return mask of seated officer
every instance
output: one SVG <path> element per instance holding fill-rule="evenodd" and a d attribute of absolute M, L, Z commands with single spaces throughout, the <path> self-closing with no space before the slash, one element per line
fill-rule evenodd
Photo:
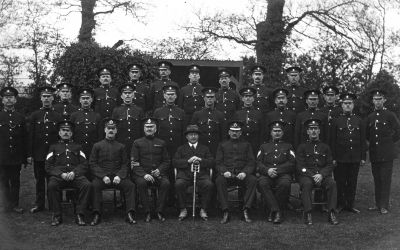
<path fill-rule="evenodd" d="M 334 225 L 338 224 L 335 214 L 335 211 L 337 203 L 337 191 L 336 182 L 332 179 L 333 166 L 331 150 L 328 145 L 320 141 L 319 137 L 321 121 L 317 119 L 308 119 L 305 123 L 309 140 L 306 142 L 299 145 L 296 154 L 296 166 L 299 177 L 298 180 L 301 190 L 301 197 L 304 209 L 304 218 L 305 224 L 310 225 L 312 224 L 312 218 L 311 214 L 312 206 L 312 191 L 313 187 L 322 187 L 327 191 L 328 211 L 328 222 Z"/>
<path fill-rule="evenodd" d="M 282 222 L 283 218 L 282 212 L 287 204 L 290 192 L 290 187 L 293 173 L 295 169 L 295 161 L 293 148 L 291 144 L 282 141 L 284 123 L 280 121 L 274 121 L 269 124 L 271 136 L 271 142 L 261 145 L 260 149 L 257 155 L 257 167 L 258 171 L 261 175 L 258 180 L 258 188 L 270 210 L 271 216 L 274 216 L 273 221 L 274 224 L 278 224 Z M 273 193 L 272 188 L 276 189 L 275 194 Z M 268 219 L 271 221 L 272 217 Z"/>
<path fill-rule="evenodd" d="M 126 220 L 129 224 L 135 224 L 135 186 L 128 177 L 129 168 L 126 150 L 124 145 L 116 141 L 117 125 L 117 120 L 109 118 L 104 118 L 105 130 L 105 138 L 102 140 L 94 144 L 90 157 L 89 165 L 94 177 L 92 182 L 93 188 L 93 210 L 94 216 L 91 225 L 94 226 L 100 223 L 100 216 L 102 197 L 102 190 L 109 188 L 116 188 L 124 192 L 126 200 L 126 211 L 127 215 Z"/>
<path fill-rule="evenodd" d="M 205 221 L 208 219 L 207 210 L 210 200 L 212 196 L 213 186 L 209 173 L 209 169 L 213 167 L 214 163 L 214 160 L 207 146 L 198 143 L 200 132 L 198 125 L 189 125 L 184 133 L 188 142 L 178 148 L 173 160 L 173 166 L 177 169 L 177 173 L 175 187 L 178 201 L 178 205 L 180 209 L 179 220 L 181 221 L 187 217 L 187 210 L 185 205 L 186 195 L 186 190 L 188 186 L 194 183 L 193 176 L 192 165 L 197 163 L 201 166 L 196 179 L 198 189 L 201 196 L 201 202 L 200 217 Z"/>
<path fill-rule="evenodd" d="M 131 151 L 131 160 L 132 176 L 133 180 L 137 186 L 145 214 L 145 222 L 151 222 L 150 205 L 148 194 L 148 186 L 153 185 L 158 186 L 158 202 L 156 210 L 159 221 L 163 222 L 165 221 L 164 210 L 170 186 L 170 182 L 168 178 L 168 171 L 170 164 L 170 158 L 167 150 L 165 141 L 164 141 L 154 136 L 157 130 L 157 122 L 155 118 L 146 118 L 143 120 L 144 126 L 144 132 L 145 136 L 134 141 Z"/>
<path fill-rule="evenodd" d="M 56 226 L 62 223 L 61 210 L 61 188 L 68 187 L 72 187 L 78 189 L 78 198 L 76 216 L 76 223 L 81 226 L 85 226 L 84 215 L 84 211 L 88 203 L 91 191 L 91 184 L 84 176 L 87 170 L 87 162 L 86 157 L 82 150 L 82 147 L 71 140 L 73 132 L 73 123 L 69 121 L 58 122 L 60 141 L 51 145 L 45 163 L 45 169 L 49 177 L 48 184 L 48 194 L 49 206 L 53 214 L 51 226 Z"/>
<path fill-rule="evenodd" d="M 215 183 L 216 183 L 218 197 L 223 213 L 223 217 L 220 223 L 224 224 L 229 221 L 228 200 L 228 185 L 237 184 L 245 187 L 245 193 L 243 199 L 243 212 L 244 220 L 249 223 L 251 222 L 248 212 L 252 204 L 255 194 L 257 182 L 257 178 L 253 175 L 255 168 L 255 160 L 252 148 L 249 142 L 245 141 L 241 138 L 243 124 L 238 121 L 232 121 L 229 126 L 229 132 L 230 139 L 219 144 L 216 155 L 216 163 L 217 175 Z"/>

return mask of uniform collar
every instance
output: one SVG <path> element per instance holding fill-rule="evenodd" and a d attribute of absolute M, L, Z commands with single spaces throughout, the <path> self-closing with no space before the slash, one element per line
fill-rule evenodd
<path fill-rule="evenodd" d="M 8 109 L 5 107 L 3 107 L 3 111 L 6 112 L 11 113 L 15 111 L 15 107 L 13 106 L 9 109 Z"/>

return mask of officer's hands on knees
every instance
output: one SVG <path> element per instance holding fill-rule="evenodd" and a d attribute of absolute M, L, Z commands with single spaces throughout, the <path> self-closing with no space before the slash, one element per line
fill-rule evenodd
<path fill-rule="evenodd" d="M 222 175 L 226 178 L 231 178 L 232 174 L 231 176 L 231 172 L 227 171 Z"/>
<path fill-rule="evenodd" d="M 110 185 L 111 181 L 109 177 L 108 176 L 104 176 L 106 177 L 103 177 L 103 182 L 108 185 L 109 183 Z"/>
<path fill-rule="evenodd" d="M 154 183 L 155 180 L 154 180 L 153 176 L 149 175 L 151 174 L 147 174 L 143 176 L 145 177 L 143 178 L 147 181 L 148 181 L 152 183 Z"/>
<path fill-rule="evenodd" d="M 115 176 L 113 180 L 113 182 L 116 186 L 117 185 L 121 182 L 121 180 L 119 176 Z"/>
<path fill-rule="evenodd" d="M 313 178 L 316 184 L 320 184 L 323 178 L 321 174 L 317 174 L 313 176 Z"/>
<path fill-rule="evenodd" d="M 237 177 L 239 180 L 242 180 L 246 178 L 246 174 L 243 172 L 242 172 L 238 174 Z"/>
<path fill-rule="evenodd" d="M 268 175 L 272 178 L 276 177 L 277 175 L 277 170 L 276 172 L 277 168 L 269 168 L 268 171 Z"/>

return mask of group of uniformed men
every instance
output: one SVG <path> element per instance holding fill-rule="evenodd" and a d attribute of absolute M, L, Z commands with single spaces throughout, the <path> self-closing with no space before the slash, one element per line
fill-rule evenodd
<path fill-rule="evenodd" d="M 251 222 L 250 214 L 257 188 L 266 204 L 268 221 L 278 224 L 282 222 L 289 197 L 291 182 L 299 182 L 305 224 L 312 224 L 312 194 L 315 187 L 327 193 L 328 222 L 338 224 L 336 214 L 344 210 L 360 213 L 354 205 L 359 167 L 365 164 L 367 149 L 369 152 L 375 188 L 375 206 L 369 209 L 388 214 L 392 169 L 395 156 L 394 144 L 400 137 L 400 124 L 395 114 L 384 107 L 386 91 L 377 89 L 370 93 L 375 110 L 364 119 L 354 112 L 355 94 L 342 92 L 332 85 L 323 88 L 324 106 L 319 105 L 320 91 L 300 86 L 301 68 L 295 66 L 287 68 L 288 82 L 285 86 L 272 90 L 263 84 L 265 68 L 256 65 L 252 70 L 253 83 L 240 89 L 238 93 L 230 88 L 230 72 L 224 69 L 219 72 L 220 89 L 200 85 L 200 65 L 191 65 L 189 69 L 189 84 L 181 88 L 169 78 L 172 64 L 166 60 L 158 63 L 160 79 L 147 86 L 142 78 L 143 67 L 138 64 L 128 65 L 129 82 L 118 89 L 112 86 L 111 70 L 104 68 L 98 72 L 100 87 L 94 89 L 84 88 L 79 91 L 79 108 L 71 103 L 72 85 L 63 83 L 56 85 L 61 101 L 53 106 L 55 88 L 46 86 L 39 89 L 42 107 L 26 118 L 14 109 L 19 91 L 9 86 L 1 90 L 3 109 L 0 113 L 0 177 L 5 209 L 20 213 L 24 210 L 18 206 L 21 165 L 33 165 L 36 182 L 36 202 L 29 212 L 34 213 L 45 209 L 46 185 L 49 208 L 53 213 L 51 225 L 62 224 L 60 191 L 65 187 L 75 188 L 78 192 L 76 218 L 77 225 L 85 225 L 84 211 L 89 205 L 93 213 L 92 226 L 101 222 L 102 189 L 112 187 L 120 189 L 125 198 L 126 222 L 136 224 L 137 193 L 145 213 L 145 221 L 150 222 L 152 218 L 148 190 L 150 186 L 158 189 L 156 216 L 161 221 L 165 220 L 164 210 L 171 195 L 176 197 L 180 221 L 188 216 L 186 205 L 186 188 L 193 184 L 193 165 L 200 166 L 196 181 L 200 196 L 200 218 L 208 220 L 208 211 L 216 187 L 218 202 L 223 214 L 221 223 L 229 222 L 228 186 L 239 185 L 243 187 L 243 217 L 246 222 Z M 122 104 L 117 106 L 120 96 Z"/>

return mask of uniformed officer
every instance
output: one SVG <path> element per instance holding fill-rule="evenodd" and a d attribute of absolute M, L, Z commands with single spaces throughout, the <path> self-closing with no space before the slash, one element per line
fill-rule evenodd
<path fill-rule="evenodd" d="M 82 146 L 82 149 L 88 159 L 89 159 L 92 148 L 94 144 L 102 139 L 104 131 L 103 128 L 100 115 L 92 110 L 91 106 L 93 99 L 94 94 L 92 88 L 81 88 L 79 95 L 79 101 L 81 106 L 79 110 L 71 114 L 70 121 L 74 124 L 74 128 L 73 138 L 76 143 Z"/>
<path fill-rule="evenodd" d="M 333 164 L 336 165 L 334 172 L 335 180 L 337 184 L 338 196 L 338 206 L 337 211 L 339 212 L 344 209 L 354 213 L 361 213 L 354 206 L 359 168 L 365 164 L 366 156 L 366 145 L 365 124 L 362 118 L 353 113 L 354 107 L 354 100 L 356 99 L 356 95 L 351 93 L 344 93 L 340 95 L 342 112 L 338 117 L 333 120 L 331 132 L 331 145 L 333 160 Z"/>
<path fill-rule="evenodd" d="M 29 118 L 29 129 L 28 152 L 28 157 L 27 161 L 29 165 L 33 163 L 34 170 L 34 174 L 36 181 L 36 198 L 35 205 L 31 208 L 30 212 L 33 213 L 41 211 L 45 208 L 46 186 L 46 182 L 45 161 L 50 145 L 58 141 L 58 134 L 57 123 L 63 120 L 62 115 L 54 110 L 52 104 L 54 100 L 54 88 L 48 86 L 44 86 L 39 88 L 40 95 L 42 106 L 39 110 L 33 112 Z"/>
<path fill-rule="evenodd" d="M 337 104 L 337 99 L 339 94 L 339 90 L 337 87 L 333 86 L 325 86 L 323 89 L 323 97 L 325 101 L 324 105 L 320 108 L 320 112 L 321 111 L 327 115 L 327 131 L 330 131 L 332 127 L 333 119 L 338 117 L 342 112 L 342 107 L 338 105 Z M 325 135 L 327 136 L 326 140 L 329 144 L 330 140 L 330 132 Z"/>
<path fill-rule="evenodd" d="M 302 71 L 301 67 L 296 66 L 292 66 L 285 69 L 286 73 L 287 73 L 288 83 L 287 85 L 289 93 L 288 98 L 288 108 L 292 110 L 296 113 L 300 113 L 306 109 L 306 105 L 304 99 L 304 92 L 308 89 L 302 86 L 301 87 L 300 79 L 300 75 Z"/>
<path fill-rule="evenodd" d="M 319 138 L 322 142 L 326 142 L 328 130 L 327 129 L 327 114 L 323 113 L 318 107 L 319 100 L 319 96 L 320 92 L 317 90 L 308 90 L 304 92 L 304 97 L 306 101 L 307 105 L 307 109 L 298 114 L 297 113 L 295 128 L 295 136 L 294 147 L 296 148 L 302 143 L 309 139 L 307 132 L 307 127 L 305 126 L 305 122 L 310 119 L 315 118 L 321 121 Z"/>
<path fill-rule="evenodd" d="M 272 93 L 276 107 L 273 111 L 268 112 L 266 118 L 266 124 L 270 124 L 274 121 L 280 121 L 285 123 L 285 126 L 283 128 L 283 135 L 282 140 L 294 146 L 295 129 L 296 117 L 296 113 L 287 107 L 287 103 L 288 101 L 287 97 L 289 93 L 287 89 L 283 88 L 276 88 Z M 266 128 L 265 135 L 263 138 L 267 143 L 271 138 L 270 130 Z"/>
<path fill-rule="evenodd" d="M 178 101 L 179 105 L 185 112 L 186 120 L 185 118 L 186 123 L 189 123 L 191 119 L 194 112 L 201 110 L 204 106 L 204 102 L 203 98 L 202 93 L 203 86 L 199 83 L 200 77 L 200 66 L 195 64 L 189 66 L 189 84 L 181 88 L 180 93 L 180 97 Z"/>
<path fill-rule="evenodd" d="M 179 85 L 175 82 L 170 79 L 171 70 L 173 66 L 171 62 L 167 61 L 159 61 L 158 64 L 160 79 L 159 79 L 155 81 L 150 84 L 150 100 L 152 101 L 153 105 L 153 111 L 154 111 L 158 108 L 162 107 L 165 103 L 163 88 L 166 85 L 172 85 L 178 88 L 179 90 Z"/>
<path fill-rule="evenodd" d="M 148 186 L 155 185 L 158 189 L 157 207 L 156 210 L 159 221 L 164 222 L 165 220 L 164 211 L 170 187 L 170 182 L 168 176 L 170 165 L 170 159 L 165 141 L 155 137 L 157 130 L 157 120 L 154 118 L 145 118 L 143 122 L 144 126 L 144 132 L 145 136 L 134 141 L 131 151 L 131 161 L 132 177 L 138 189 L 138 192 L 140 196 L 145 214 L 145 222 L 151 222 L 150 203 L 148 195 Z"/>
<path fill-rule="evenodd" d="M 59 133 L 60 140 L 56 143 L 51 145 L 46 159 L 45 166 L 46 171 L 49 177 L 48 186 L 48 197 L 50 210 L 52 211 L 52 226 L 57 226 L 62 223 L 61 204 L 61 189 L 65 187 L 72 187 L 77 189 L 77 196 L 76 223 L 80 226 L 85 226 L 84 213 L 89 201 L 90 195 L 92 190 L 90 182 L 86 179 L 85 174 L 88 170 L 86 157 L 80 145 L 72 141 L 73 127 L 73 123 L 69 121 L 63 121 L 58 123 Z"/>
<path fill-rule="evenodd" d="M 117 141 L 124 144 L 129 158 L 130 152 L 132 145 L 133 141 L 141 137 L 142 136 L 141 121 L 144 117 L 144 113 L 142 109 L 133 103 L 133 100 L 135 88 L 132 84 L 124 84 L 119 88 L 123 102 L 121 106 L 114 108 L 112 115 L 112 118 L 118 120 L 117 129 L 118 127 L 118 132 L 116 137 Z"/>
<path fill-rule="evenodd" d="M 202 135 L 199 140 L 200 143 L 208 146 L 214 157 L 219 143 L 225 138 L 224 134 L 225 128 L 224 117 L 223 113 L 215 108 L 215 104 L 216 100 L 215 96 L 216 90 L 215 88 L 206 87 L 202 90 L 204 97 L 205 107 L 201 110 L 194 113 L 190 124 L 195 124 L 199 126 Z"/>
<path fill-rule="evenodd" d="M 239 109 L 240 105 L 240 100 L 238 94 L 233 90 L 229 88 L 230 78 L 231 75 L 229 71 L 225 69 L 221 69 L 219 73 L 219 80 L 220 88 L 216 94 L 216 102 L 215 106 L 217 110 L 223 112 L 225 121 L 230 120 L 234 113 Z"/>
<path fill-rule="evenodd" d="M 336 182 L 333 180 L 332 175 L 333 170 L 332 155 L 330 147 L 319 139 L 321 122 L 319 119 L 313 118 L 306 121 L 305 125 L 307 129 L 307 133 L 309 140 L 299 145 L 296 152 L 296 167 L 298 175 L 298 181 L 300 185 L 301 193 L 301 197 L 304 209 L 304 220 L 305 224 L 310 225 L 312 224 L 312 218 L 311 214 L 312 206 L 312 191 L 313 187 L 323 187 L 327 193 L 328 211 L 328 222 L 334 225 L 338 224 L 338 221 L 335 215 L 335 211 L 337 203 L 337 191 Z"/>
<path fill-rule="evenodd" d="M 242 98 L 243 106 L 240 110 L 236 111 L 232 119 L 240 121 L 245 125 L 242 129 L 242 138 L 250 143 L 255 152 L 260 146 L 262 141 L 263 131 L 262 123 L 264 119 L 262 112 L 258 110 L 253 106 L 256 94 L 256 89 L 252 87 L 244 87 L 238 91 Z"/>
<path fill-rule="evenodd" d="M 137 63 L 133 63 L 128 66 L 129 82 L 131 84 L 135 87 L 133 101 L 134 105 L 135 104 L 139 107 L 145 112 L 149 111 L 151 110 L 150 93 L 150 88 L 148 84 L 144 81 L 143 80 L 143 67 L 142 65 Z"/>
<path fill-rule="evenodd" d="M 12 87 L 4 87 L 0 92 L 3 108 L 0 112 L 0 182 L 1 191 L 0 196 L 4 201 L 4 206 L 7 211 L 13 211 L 17 213 L 23 213 L 24 211 L 19 205 L 20 177 L 21 166 L 25 167 L 27 156 L 26 140 L 27 136 L 26 120 L 23 115 L 15 110 L 15 105 L 17 102 L 18 91 Z"/>
<path fill-rule="evenodd" d="M 243 124 L 239 121 L 232 121 L 229 125 L 229 129 L 228 133 L 231 138 L 225 142 L 221 142 L 218 147 L 216 157 L 216 164 L 217 176 L 215 182 L 217 190 L 218 198 L 223 213 L 223 217 L 220 223 L 224 224 L 229 221 L 228 198 L 228 185 L 237 184 L 245 188 L 245 193 L 243 199 L 243 217 L 246 223 L 250 223 L 251 221 L 249 214 L 249 210 L 253 202 L 255 195 L 257 179 L 254 175 L 255 169 L 255 158 L 250 144 L 241 138 Z"/>
<path fill-rule="evenodd" d="M 54 107 L 55 111 L 60 112 L 58 113 L 62 114 L 64 120 L 69 120 L 70 116 L 74 111 L 75 113 L 78 109 L 77 105 L 72 104 L 72 91 L 73 85 L 72 85 L 68 83 L 61 83 L 56 86 L 60 100 L 60 102 L 55 104 Z"/>
<path fill-rule="evenodd" d="M 92 226 L 98 225 L 101 220 L 101 213 L 102 191 L 104 189 L 112 187 L 120 190 L 124 193 L 126 201 L 126 222 L 130 224 L 136 224 L 135 211 L 136 206 L 135 203 L 136 193 L 135 186 L 129 178 L 129 170 L 130 166 L 125 147 L 123 144 L 116 141 L 117 127 L 117 120 L 110 118 L 104 118 L 104 126 L 105 138 L 102 140 L 94 144 L 90 157 L 89 164 L 94 178 L 92 182 L 93 190 L 93 219 L 91 223 Z"/>
<path fill-rule="evenodd" d="M 251 85 L 250 86 L 256 89 L 257 93 L 255 97 L 255 100 L 253 104 L 256 109 L 261 111 L 264 117 L 269 111 L 273 110 L 272 106 L 271 97 L 272 89 L 266 86 L 264 82 L 263 81 L 266 68 L 260 65 L 256 65 L 252 67 L 252 77 L 253 81 Z"/>
<path fill-rule="evenodd" d="M 393 161 L 396 157 L 395 147 L 394 143 L 400 139 L 400 123 L 395 114 L 384 107 L 386 91 L 379 89 L 373 89 L 370 93 L 374 107 L 374 111 L 368 115 L 366 123 L 366 137 L 369 142 L 369 153 L 374 181 L 375 195 L 375 206 L 371 207 L 370 210 L 379 210 L 381 214 L 388 214 L 390 191 L 393 165 Z"/>
<path fill-rule="evenodd" d="M 285 124 L 281 121 L 274 121 L 269 124 L 270 132 L 272 138 L 270 142 L 262 144 L 257 154 L 257 172 L 261 175 L 258 179 L 258 189 L 262 195 L 271 215 L 268 216 L 269 220 L 273 221 L 274 224 L 280 224 L 283 220 L 283 212 L 287 203 L 289 198 L 292 175 L 295 170 L 295 156 L 292 145 L 282 140 L 284 131 Z"/>
<path fill-rule="evenodd" d="M 117 88 L 111 86 L 112 78 L 110 69 L 106 68 L 101 68 L 98 72 L 99 82 L 100 80 L 100 86 L 94 89 L 94 104 L 95 106 L 94 111 L 100 114 L 100 117 L 103 119 L 107 117 L 111 117 L 113 109 L 117 106 L 117 102 L 119 94 L 119 92 Z"/>
<path fill-rule="evenodd" d="M 173 165 L 177 170 L 175 186 L 180 213 L 178 217 L 180 221 L 185 219 L 188 215 L 186 207 L 186 191 L 188 186 L 193 185 L 194 171 L 196 171 L 196 164 L 199 169 L 196 175 L 197 191 L 198 189 L 201 199 L 200 217 L 207 222 L 208 217 L 207 212 L 214 188 L 214 185 L 211 180 L 210 173 L 210 169 L 212 169 L 215 163 L 214 159 L 207 146 L 203 145 L 198 142 L 201 133 L 199 127 L 196 125 L 188 125 L 186 130 L 184 133 L 188 142 L 180 146 L 174 156 L 173 161 Z"/>

